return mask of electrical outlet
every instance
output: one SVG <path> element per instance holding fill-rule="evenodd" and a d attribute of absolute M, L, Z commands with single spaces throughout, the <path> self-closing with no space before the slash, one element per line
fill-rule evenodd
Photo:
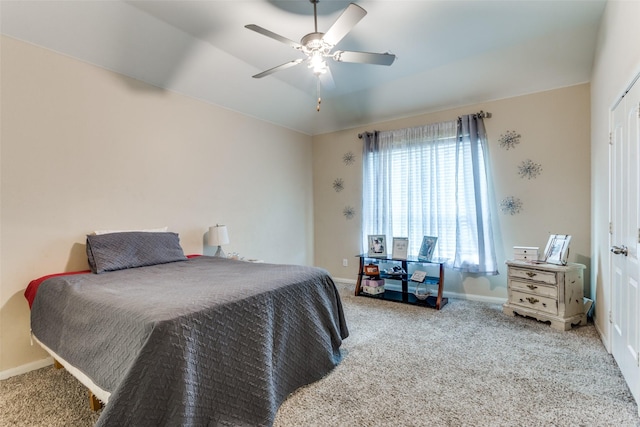
<path fill-rule="evenodd" d="M 343 265 L 343 267 L 347 267 L 348 265 L 348 259 L 344 258 L 342 263 Z"/>

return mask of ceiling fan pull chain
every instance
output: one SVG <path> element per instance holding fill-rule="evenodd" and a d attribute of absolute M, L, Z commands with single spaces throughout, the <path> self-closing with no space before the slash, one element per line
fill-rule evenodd
<path fill-rule="evenodd" d="M 317 110 L 318 113 L 320 110 L 321 99 L 320 92 L 321 85 L 319 75 L 317 78 L 317 97 L 318 97 L 316 110 Z"/>

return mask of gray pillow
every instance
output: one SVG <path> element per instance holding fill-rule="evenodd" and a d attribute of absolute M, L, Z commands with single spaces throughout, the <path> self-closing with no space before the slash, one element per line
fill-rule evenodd
<path fill-rule="evenodd" d="M 93 273 L 98 273 L 166 263 L 187 260 L 179 243 L 179 234 L 168 232 L 120 232 L 97 235 L 88 235 L 86 247 L 89 265 Z"/>

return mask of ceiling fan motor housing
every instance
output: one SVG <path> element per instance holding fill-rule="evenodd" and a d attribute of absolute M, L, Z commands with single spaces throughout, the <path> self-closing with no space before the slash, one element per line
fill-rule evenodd
<path fill-rule="evenodd" d="M 329 55 L 329 53 L 334 46 L 323 41 L 324 33 L 318 32 L 314 32 L 306 35 L 301 39 L 302 51 L 306 54 L 311 54 L 314 52 L 320 52 L 324 56 Z"/>

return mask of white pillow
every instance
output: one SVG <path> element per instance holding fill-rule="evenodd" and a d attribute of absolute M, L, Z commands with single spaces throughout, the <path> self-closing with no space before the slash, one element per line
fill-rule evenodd
<path fill-rule="evenodd" d="M 131 232 L 166 232 L 168 231 L 168 227 L 163 227 L 159 228 L 151 229 L 127 230 L 98 230 L 94 231 L 93 235 L 98 235 L 114 233 Z"/>

